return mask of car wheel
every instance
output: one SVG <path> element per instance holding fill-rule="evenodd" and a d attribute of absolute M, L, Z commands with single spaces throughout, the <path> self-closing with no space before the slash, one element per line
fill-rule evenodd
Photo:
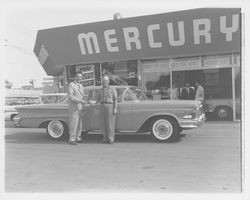
<path fill-rule="evenodd" d="M 228 107 L 224 106 L 219 106 L 221 107 L 217 107 L 215 110 L 215 114 L 217 119 L 223 120 L 230 119 L 232 116 L 232 109 Z"/>
<path fill-rule="evenodd" d="M 154 119 L 151 124 L 151 133 L 152 135 L 156 140 L 165 142 L 167 141 L 171 141 L 175 140 L 177 136 L 179 131 L 178 130 L 178 126 L 176 122 L 172 119 L 166 118 L 156 118 L 158 119 Z"/>
<path fill-rule="evenodd" d="M 54 139 L 61 139 L 65 137 L 66 137 L 68 131 L 68 127 L 67 126 L 64 122 L 60 121 L 56 121 L 58 120 L 54 121 L 50 121 L 47 125 L 46 129 L 49 136 Z"/>

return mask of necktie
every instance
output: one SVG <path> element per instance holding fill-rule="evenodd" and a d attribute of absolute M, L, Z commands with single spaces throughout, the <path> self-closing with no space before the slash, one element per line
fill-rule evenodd
<path fill-rule="evenodd" d="M 78 88 L 80 94 L 82 95 L 80 85 L 81 84 L 77 84 Z"/>

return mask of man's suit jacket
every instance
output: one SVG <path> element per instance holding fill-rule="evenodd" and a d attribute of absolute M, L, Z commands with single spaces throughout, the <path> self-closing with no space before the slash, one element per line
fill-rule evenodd
<path fill-rule="evenodd" d="M 188 100 L 194 100 L 195 96 L 194 89 L 192 87 L 186 88 L 187 87 L 183 88 L 182 87 L 181 94 L 181 99 Z"/>
<path fill-rule="evenodd" d="M 84 90 L 82 84 L 78 83 L 73 81 L 74 82 L 69 83 L 68 88 L 69 105 L 69 111 L 72 112 L 78 111 L 82 110 L 83 106 L 81 102 L 81 101 L 83 98 L 84 94 Z"/>
<path fill-rule="evenodd" d="M 202 102 L 204 101 L 204 88 L 202 86 L 198 86 L 197 91 L 196 89 L 195 100 L 198 100 Z"/>

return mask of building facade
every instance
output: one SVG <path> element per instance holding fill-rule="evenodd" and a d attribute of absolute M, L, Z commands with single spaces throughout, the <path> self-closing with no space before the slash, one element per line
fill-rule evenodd
<path fill-rule="evenodd" d="M 234 119 L 240 118 L 241 112 L 241 27 L 241 10 L 237 8 L 203 8 L 197 9 L 123 19 L 99 22 L 42 30 L 38 31 L 34 52 L 48 75 L 57 76 L 62 76 L 61 85 L 65 89 L 76 72 L 82 72 L 84 81 L 81 83 L 85 86 L 101 84 L 102 75 L 106 74 L 111 78 L 111 84 L 136 85 L 146 92 L 147 96 L 152 99 L 168 99 L 166 92 L 168 88 L 177 87 L 180 94 L 187 81 L 191 88 L 195 89 L 195 82 L 199 80 L 205 91 L 205 101 L 215 103 L 219 101 L 224 101 L 226 105 L 230 105 Z"/>

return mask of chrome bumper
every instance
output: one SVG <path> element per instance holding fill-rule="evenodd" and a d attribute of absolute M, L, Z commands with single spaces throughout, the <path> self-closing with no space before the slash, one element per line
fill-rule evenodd
<path fill-rule="evenodd" d="M 184 129 L 190 129 L 197 128 L 203 125 L 205 120 L 205 113 L 201 114 L 198 118 L 191 120 L 183 120 L 185 119 L 179 120 L 180 127 Z"/>

